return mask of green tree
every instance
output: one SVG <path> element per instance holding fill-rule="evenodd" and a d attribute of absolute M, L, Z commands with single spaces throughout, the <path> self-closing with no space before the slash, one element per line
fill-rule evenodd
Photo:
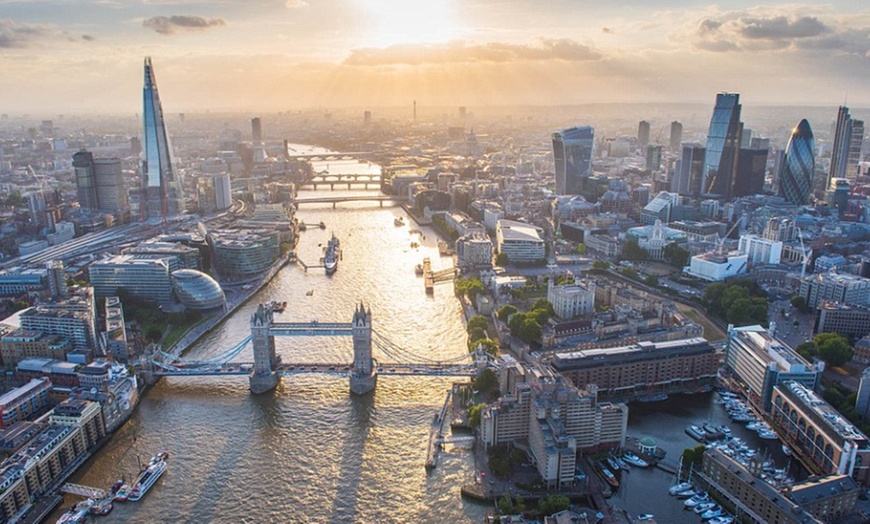
<path fill-rule="evenodd" d="M 517 313 L 518 309 L 514 306 L 509 304 L 500 308 L 497 313 L 497 318 L 503 322 L 507 322 L 513 314 Z"/>
<path fill-rule="evenodd" d="M 553 305 L 547 299 L 541 298 L 536 300 L 532 304 L 529 309 L 529 311 L 545 310 L 550 316 L 555 315 L 555 311 Z"/>
<path fill-rule="evenodd" d="M 483 329 L 479 328 L 475 328 L 468 334 L 469 349 L 473 349 L 474 345 L 474 341 L 487 338 L 487 332 Z"/>
<path fill-rule="evenodd" d="M 576 252 L 579 254 L 585 254 L 586 252 L 586 248 L 585 244 L 581 243 L 579 243 L 576 249 Z"/>
<path fill-rule="evenodd" d="M 702 445 L 695 446 L 694 451 L 694 465 L 699 466 L 702 464 L 703 456 L 706 450 L 706 446 L 702 444 Z"/>
<path fill-rule="evenodd" d="M 490 397 L 499 393 L 499 389 L 498 378 L 495 372 L 491 368 L 486 368 L 477 375 L 473 382 L 473 388 L 483 395 Z"/>
<path fill-rule="evenodd" d="M 595 260 L 592 264 L 592 269 L 599 271 L 606 271 L 610 269 L 610 262 L 603 260 Z"/>
<path fill-rule="evenodd" d="M 689 464 L 693 464 L 695 459 L 695 454 L 694 449 L 690 448 L 685 448 L 682 454 L 682 463 L 685 465 Z"/>
<path fill-rule="evenodd" d="M 636 270 L 630 267 L 624 267 L 620 269 L 620 273 L 627 278 L 635 280 L 638 279 L 638 274 Z"/>
<path fill-rule="evenodd" d="M 567 496 L 554 494 L 555 495 L 548 495 L 539 501 L 538 506 L 539 511 L 542 516 L 549 516 L 569 508 L 570 500 Z"/>
<path fill-rule="evenodd" d="M 815 344 L 818 349 L 818 355 L 830 366 L 837 367 L 842 365 L 852 359 L 852 348 L 848 340 L 844 336 L 837 333 L 819 333 L 814 339 Z"/>
<path fill-rule="evenodd" d="M 674 266 L 680 267 L 684 267 L 689 264 L 690 252 L 680 246 L 677 243 L 673 242 L 664 247 L 662 252 L 664 259 Z"/>
<path fill-rule="evenodd" d="M 813 341 L 809 341 L 799 344 L 796 349 L 799 354 L 806 359 L 810 361 L 817 355 L 817 349 L 816 345 Z"/>
<path fill-rule="evenodd" d="M 468 419 L 469 425 L 473 428 L 478 427 L 480 423 L 482 411 L 486 404 L 484 403 L 478 403 L 468 408 Z"/>
<path fill-rule="evenodd" d="M 495 264 L 500 267 L 504 267 L 508 266 L 509 262 L 509 259 L 507 254 L 502 252 L 495 256 Z"/>
<path fill-rule="evenodd" d="M 498 355 L 498 344 L 494 341 L 490 339 L 486 338 L 475 339 L 469 346 L 469 349 L 472 350 L 476 349 L 478 345 L 481 345 L 486 352 L 494 355 Z"/>
<path fill-rule="evenodd" d="M 466 326 L 467 332 L 471 332 L 476 329 L 480 329 L 486 331 L 488 323 L 487 318 L 481 315 L 475 315 L 469 319 Z"/>
<path fill-rule="evenodd" d="M 473 277 L 456 280 L 455 289 L 457 295 L 468 297 L 471 300 L 475 300 L 476 296 L 484 291 L 484 287 L 479 278 Z"/>
<path fill-rule="evenodd" d="M 650 257 L 647 251 L 639 246 L 637 237 L 632 236 L 628 238 L 623 246 L 620 256 L 621 259 L 633 261 L 641 261 L 646 260 Z"/>
<path fill-rule="evenodd" d="M 647 275 L 644 279 L 644 284 L 651 287 L 657 287 L 659 284 L 658 276 L 657 278 L 655 275 Z"/>
<path fill-rule="evenodd" d="M 810 309 L 804 297 L 799 295 L 797 295 L 791 298 L 791 305 L 803 313 L 808 313 Z"/>
<path fill-rule="evenodd" d="M 526 316 L 518 329 L 516 335 L 519 339 L 527 343 L 529 343 L 540 340 L 542 333 L 542 329 L 540 323 L 534 318 Z"/>

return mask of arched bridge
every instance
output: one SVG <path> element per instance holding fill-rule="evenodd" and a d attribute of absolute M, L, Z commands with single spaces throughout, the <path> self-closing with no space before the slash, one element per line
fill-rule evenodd
<path fill-rule="evenodd" d="M 417 355 L 372 329 L 371 313 L 361 305 L 356 308 L 351 322 L 345 323 L 311 321 L 307 322 L 276 322 L 272 306 L 260 304 L 251 318 L 251 335 L 239 343 L 214 357 L 199 360 L 182 358 L 163 352 L 158 352 L 143 362 L 151 376 L 219 376 L 248 375 L 252 393 L 262 393 L 275 388 L 282 376 L 315 373 L 348 376 L 352 393 L 365 394 L 375 388 L 378 375 L 418 376 L 472 377 L 488 366 L 500 367 L 499 361 L 480 348 L 471 354 L 441 361 Z M 351 336 L 353 340 L 353 361 L 333 363 L 301 362 L 282 362 L 275 352 L 275 336 Z M 254 362 L 236 362 L 232 361 L 249 343 L 253 344 Z M 384 357 L 383 363 L 373 358 L 373 345 Z"/>
<path fill-rule="evenodd" d="M 394 202 L 400 199 L 398 197 L 387 195 L 372 194 L 370 195 L 357 195 L 349 196 L 327 197 L 312 197 L 296 198 L 292 201 L 297 207 L 302 204 L 328 203 L 332 203 L 335 208 L 337 203 L 347 202 L 363 202 L 368 201 L 375 202 L 379 202 L 382 208 L 385 202 Z"/>

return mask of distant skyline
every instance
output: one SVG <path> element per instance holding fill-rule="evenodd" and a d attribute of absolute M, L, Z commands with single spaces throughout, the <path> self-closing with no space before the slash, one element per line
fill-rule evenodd
<path fill-rule="evenodd" d="M 421 106 L 571 105 L 593 103 L 678 102 L 711 104 L 717 91 L 739 92 L 746 105 L 829 105 L 870 106 L 870 12 L 866 0 L 838 0 L 821 5 L 809 3 L 765 4 L 739 0 L 704 6 L 685 0 L 625 1 L 616 6 L 606 0 L 445 0 L 441 1 L 389 0 L 0 0 L 0 113 L 132 113 L 140 111 L 142 60 L 152 56 L 166 111 L 277 111 L 318 107 L 384 107 L 405 105 L 416 99 Z"/>

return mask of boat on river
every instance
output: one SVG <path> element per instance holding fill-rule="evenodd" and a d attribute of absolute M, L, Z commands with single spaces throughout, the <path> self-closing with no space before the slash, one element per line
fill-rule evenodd
<path fill-rule="evenodd" d="M 337 268 L 339 258 L 340 246 L 340 242 L 334 234 L 332 236 L 328 241 L 324 258 L 324 266 L 327 274 L 331 274 L 335 272 Z"/>
<path fill-rule="evenodd" d="M 168 456 L 168 452 L 161 452 L 156 455 L 150 460 L 149 464 L 140 474 L 135 482 L 128 498 L 129 501 L 138 501 L 146 494 L 162 475 L 165 471 L 167 466 L 165 461 Z"/>

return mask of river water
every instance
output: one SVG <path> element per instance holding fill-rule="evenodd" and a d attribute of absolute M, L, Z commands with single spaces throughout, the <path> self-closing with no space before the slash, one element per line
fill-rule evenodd
<path fill-rule="evenodd" d="M 70 481 L 105 488 L 124 475 L 130 480 L 138 469 L 137 463 L 165 448 L 172 453 L 167 472 L 141 502 L 116 504 L 114 512 L 102 521 L 141 523 L 164 522 L 268 522 L 427 523 L 480 522 L 489 507 L 461 499 L 459 486 L 474 479 L 474 463 L 470 450 L 447 446 L 431 475 L 424 470 L 429 423 L 441 405 L 452 379 L 428 377 L 380 377 L 374 394 L 362 397 L 349 395 L 347 378 L 316 375 L 286 377 L 275 392 L 253 397 L 248 391 L 246 377 L 164 378 L 143 399 L 135 415 Z M 430 256 L 435 270 L 451 266 L 451 259 L 439 257 L 434 231 L 417 225 L 398 207 L 380 207 L 374 203 L 344 203 L 337 207 L 305 205 L 297 216 L 308 224 L 324 221 L 327 229 L 310 228 L 303 233 L 296 252 L 303 261 L 316 264 L 332 231 L 341 239 L 343 254 L 337 273 L 329 277 L 320 269 L 303 270 L 300 266 L 288 265 L 250 301 L 191 349 L 189 357 L 217 355 L 249 334 L 249 319 L 258 302 L 288 301 L 288 308 L 279 318 L 286 321 L 350 321 L 355 306 L 361 301 L 372 310 L 374 330 L 421 357 L 446 359 L 465 354 L 465 332 L 461 309 L 449 285 L 437 286 L 434 295 L 427 296 L 413 266 Z M 724 422 L 724 412 L 707 395 L 632 408 L 629 432 L 639 436 L 654 436 L 675 461 L 684 447 L 694 444 L 681 430 L 692 421 L 711 419 Z M 664 494 L 672 479 L 657 469 L 623 474 L 623 486 L 611 501 L 635 514 L 646 512 L 658 513 L 660 523 L 698 522 L 696 517 Z M 286 362 L 349 363 L 353 358 L 350 338 L 277 338 L 275 344 Z M 350 161 L 334 161 L 314 166 L 334 172 L 367 172 L 377 167 Z M 252 362 L 250 345 L 235 360 Z M 392 221 L 402 215 L 407 225 L 396 227 Z M 316 194 L 341 195 L 348 191 L 320 191 Z M 68 496 L 64 508 L 75 501 Z"/>

